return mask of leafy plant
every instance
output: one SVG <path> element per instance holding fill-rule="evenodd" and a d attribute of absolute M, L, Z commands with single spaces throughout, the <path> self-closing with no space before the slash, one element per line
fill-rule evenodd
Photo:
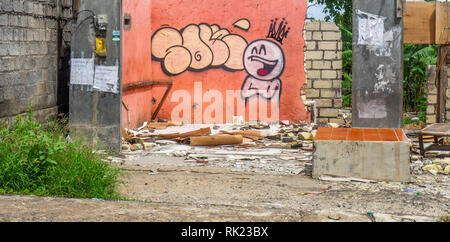
<path fill-rule="evenodd" d="M 426 96 L 427 74 L 427 65 L 435 65 L 437 60 L 437 45 L 422 45 L 404 44 L 404 94 L 403 92 L 404 99 L 404 108 L 405 112 L 425 112 L 427 103 Z"/>
<path fill-rule="evenodd" d="M 33 121 L 31 109 L 25 117 L 17 116 L 11 125 L 0 123 L 0 193 L 13 193 L 88 198 L 118 199 L 116 188 L 119 183 L 118 178 L 120 170 L 103 161 L 105 155 L 95 153 L 93 147 L 76 140 L 68 142 L 65 138 L 66 127 L 54 121 L 46 125 Z"/>

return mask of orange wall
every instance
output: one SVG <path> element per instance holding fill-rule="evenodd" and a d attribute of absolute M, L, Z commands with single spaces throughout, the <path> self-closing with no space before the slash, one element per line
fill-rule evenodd
<path fill-rule="evenodd" d="M 122 74 L 123 86 L 135 83 L 152 80 L 152 72 L 150 54 L 151 54 L 150 47 L 151 30 L 150 26 L 151 22 L 151 1 L 133 0 L 123 0 L 122 5 L 123 13 L 127 13 L 132 16 L 131 23 L 131 29 L 126 31 L 122 28 L 122 52 L 123 72 Z M 151 120 L 152 104 L 152 88 L 147 86 L 124 91 L 122 100 L 128 107 L 130 112 L 129 115 L 130 119 L 128 122 L 128 113 L 122 105 L 122 123 L 124 127 L 129 127 L 133 128 L 141 126 L 143 122 Z"/>
<path fill-rule="evenodd" d="M 259 0 L 246 1 L 236 0 L 123 0 L 123 12 L 132 14 L 132 30 L 124 32 L 123 53 L 124 84 L 135 82 L 150 78 L 154 81 L 172 80 L 174 85 L 158 116 L 165 119 L 173 119 L 174 110 L 180 110 L 182 105 L 187 103 L 189 107 L 196 107 L 189 110 L 192 122 L 222 122 L 231 121 L 231 116 L 244 115 L 246 120 L 260 119 L 271 122 L 270 111 L 279 109 L 279 119 L 295 121 L 308 120 L 309 116 L 300 98 L 300 89 L 305 82 L 303 46 L 304 41 L 302 32 L 307 9 L 306 0 L 279 0 L 275 1 Z M 125 92 L 123 101 L 129 103 L 132 114 L 132 123 L 137 126 L 150 119 L 149 106 L 152 96 L 159 104 L 166 87 L 155 87 L 138 93 L 134 92 Z M 268 104 L 269 119 L 260 118 L 261 108 L 257 114 L 248 112 L 257 99 L 262 104 Z M 216 99 L 205 100 L 216 90 L 222 95 L 223 108 L 211 105 Z M 235 103 L 226 103 L 226 90 L 234 90 L 239 94 Z M 277 35 L 279 26 L 284 27 L 281 35 L 288 33 L 284 38 L 269 38 Z M 190 98 L 184 103 L 175 96 L 190 93 Z M 214 121 L 201 118 L 204 113 L 213 113 Z M 227 106 L 235 106 L 235 112 L 227 116 Z M 245 107 L 245 114 L 237 111 L 237 106 Z M 123 113 L 124 125 L 128 116 Z M 151 109 L 156 109 L 156 103 Z M 274 28 L 270 31 L 272 23 Z"/>

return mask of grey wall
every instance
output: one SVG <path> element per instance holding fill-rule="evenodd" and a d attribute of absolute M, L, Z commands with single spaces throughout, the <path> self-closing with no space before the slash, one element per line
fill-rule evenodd
<path fill-rule="evenodd" d="M 352 125 L 355 127 L 373 127 L 396 128 L 402 127 L 403 101 L 403 18 L 397 18 L 396 13 L 396 1 L 390 0 L 353 0 L 353 48 L 352 91 Z M 364 31 L 360 28 L 359 24 L 362 18 L 355 12 L 360 11 L 383 18 L 385 22 L 381 24 L 381 28 L 375 28 L 365 33 L 369 33 L 363 41 L 359 37 L 364 36 Z M 380 33 L 374 30 L 380 29 Z"/>
<path fill-rule="evenodd" d="M 92 86 L 70 84 L 69 109 L 69 113 L 71 132 L 75 135 L 103 148 L 111 148 L 120 152 L 121 144 L 121 92 L 118 94 L 98 91 L 92 88 Z M 87 18 L 92 14 L 86 12 L 80 13 L 84 10 L 89 10 L 94 12 L 97 16 L 105 14 L 108 16 L 108 25 L 105 38 L 107 51 L 107 57 L 95 57 L 95 65 L 114 66 L 118 62 L 121 69 L 121 41 L 112 41 L 112 34 L 113 30 L 121 30 L 121 0 L 101 0 L 95 1 L 81 0 L 79 7 L 80 14 L 73 28 L 72 45 L 72 51 L 71 56 L 74 58 L 91 58 L 95 50 L 95 41 L 98 31 L 95 30 L 92 19 Z M 119 69 L 119 87 L 121 87 L 120 74 Z"/>
<path fill-rule="evenodd" d="M 58 79 L 58 53 L 61 58 L 70 46 L 71 25 L 67 23 L 72 16 L 72 0 L 0 0 L 0 121 L 9 120 L 16 115 L 26 112 L 31 102 L 36 117 L 39 121 L 43 121 L 57 114 L 59 106 L 64 106 L 61 96 L 58 100 L 58 88 L 63 89 L 65 83 L 67 87 L 68 78 L 64 79 L 64 74 Z M 58 26 L 61 27 L 58 32 Z"/>

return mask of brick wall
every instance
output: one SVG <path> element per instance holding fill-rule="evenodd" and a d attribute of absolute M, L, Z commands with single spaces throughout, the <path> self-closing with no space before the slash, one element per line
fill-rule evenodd
<path fill-rule="evenodd" d="M 427 71 L 427 98 L 426 121 L 427 124 L 431 124 L 436 123 L 437 99 L 437 89 L 435 85 L 436 71 L 436 66 L 428 66 Z M 447 80 L 445 84 L 446 89 L 444 92 L 446 96 L 444 97 L 445 105 L 445 115 L 442 120 L 445 122 L 450 122 L 450 81 L 448 81 L 450 78 L 450 70 L 447 66 L 443 66 L 443 71 L 447 73 Z"/>
<path fill-rule="evenodd" d="M 341 32 L 335 24 L 330 22 L 306 22 L 304 30 L 304 37 L 306 42 L 305 51 L 306 84 L 302 89 L 302 94 L 310 101 L 314 100 L 317 110 L 316 116 L 318 123 L 344 123 L 343 119 L 338 118 L 339 111 L 342 107 L 341 81 L 342 79 L 342 47 Z"/>
<path fill-rule="evenodd" d="M 35 111 L 36 117 L 40 122 L 56 114 L 58 110 L 57 106 L 58 46 L 61 54 L 70 46 L 71 24 L 65 24 L 72 17 L 71 0 L 0 0 L 0 120 L 10 120 L 13 116 L 26 112 L 30 103 Z M 63 40 L 58 43 L 58 20 L 60 20 L 60 26 L 65 26 L 62 32 Z M 56 6 L 59 1 L 60 5 Z"/>

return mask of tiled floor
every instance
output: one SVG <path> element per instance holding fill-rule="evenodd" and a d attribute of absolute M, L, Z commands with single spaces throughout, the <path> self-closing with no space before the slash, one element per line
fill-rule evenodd
<path fill-rule="evenodd" d="M 406 141 L 408 140 L 402 129 L 390 129 L 356 128 L 338 128 L 324 127 L 320 127 L 314 139 L 315 140 L 338 140 L 361 141 Z"/>

